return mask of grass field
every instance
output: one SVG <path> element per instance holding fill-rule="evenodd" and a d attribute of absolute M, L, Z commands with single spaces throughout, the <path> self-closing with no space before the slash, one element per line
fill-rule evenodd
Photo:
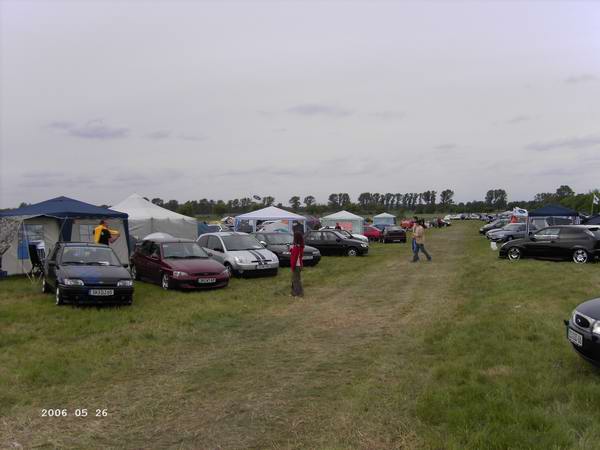
<path fill-rule="evenodd" d="M 514 263 L 499 259 L 477 232 L 478 223 L 464 222 L 447 229 L 429 231 L 427 245 L 435 259 L 430 263 L 410 264 L 410 245 L 374 245 L 368 258 L 327 257 L 303 274 L 307 296 L 302 301 L 289 298 L 289 269 L 283 269 L 277 278 L 233 280 L 229 288 L 216 292 L 175 293 L 163 291 L 157 286 L 137 282 L 134 306 L 125 308 L 87 309 L 54 306 L 52 296 L 39 293 L 39 287 L 22 278 L 0 281 L 0 448 L 278 448 L 375 449 L 600 448 L 600 373 L 579 358 L 566 342 L 563 321 L 580 301 L 600 295 L 600 265 L 525 260 Z M 41 417 L 42 409 L 67 408 L 70 417 Z M 75 409 L 88 409 L 88 417 L 74 417 Z M 106 417 L 95 417 L 95 409 L 107 409 Z"/>

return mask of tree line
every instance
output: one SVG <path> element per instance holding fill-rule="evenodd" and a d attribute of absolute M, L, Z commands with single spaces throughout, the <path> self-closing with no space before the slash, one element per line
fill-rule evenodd
<path fill-rule="evenodd" d="M 438 193 L 436 190 L 429 190 L 419 193 L 392 193 L 362 192 L 354 201 L 348 193 L 331 193 L 325 203 L 318 203 L 313 195 L 294 195 L 284 204 L 280 202 L 276 203 L 276 197 L 269 195 L 238 198 L 230 200 L 214 200 L 210 199 L 190 200 L 181 203 L 176 200 L 165 200 L 157 197 L 148 200 L 157 205 L 178 213 L 190 216 L 233 215 L 248 212 L 270 206 L 275 206 L 306 214 L 318 215 L 343 209 L 359 214 L 368 215 L 389 211 L 399 216 L 413 214 L 483 213 L 489 213 L 520 207 L 530 210 L 549 204 L 559 204 L 581 212 L 590 212 L 594 192 L 600 197 L 599 190 L 576 194 L 569 185 L 561 185 L 553 192 L 545 192 L 536 194 L 533 199 L 526 201 L 509 201 L 506 190 L 498 188 L 488 190 L 482 200 L 455 203 L 454 198 L 454 191 L 448 188 Z M 600 205 L 595 208 L 595 213 L 600 212 Z M 21 203 L 19 207 L 27 206 L 27 203 Z"/>

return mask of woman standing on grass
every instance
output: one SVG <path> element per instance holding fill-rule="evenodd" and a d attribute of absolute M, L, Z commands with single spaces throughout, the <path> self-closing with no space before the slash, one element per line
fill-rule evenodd
<path fill-rule="evenodd" d="M 303 297 L 304 294 L 301 277 L 301 273 L 303 266 L 304 240 L 303 233 L 298 230 L 294 231 L 292 247 L 290 251 L 290 263 L 292 274 L 292 278 L 291 295 L 295 297 Z"/>

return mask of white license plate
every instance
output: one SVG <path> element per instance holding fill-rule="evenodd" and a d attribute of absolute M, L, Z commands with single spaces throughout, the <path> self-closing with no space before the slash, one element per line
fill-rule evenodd
<path fill-rule="evenodd" d="M 583 335 L 579 333 L 578 333 L 573 330 L 569 328 L 568 331 L 568 339 L 574 344 L 580 347 L 583 345 Z"/>
<path fill-rule="evenodd" d="M 199 278 L 198 281 L 198 283 L 203 284 L 207 284 L 214 283 L 216 282 L 216 278 Z"/>
<path fill-rule="evenodd" d="M 268 269 L 270 268 L 266 265 L 257 265 L 257 269 L 261 270 L 262 269 Z"/>
<path fill-rule="evenodd" d="M 313 256 L 303 256 L 303 260 L 312 260 L 313 258 Z"/>
<path fill-rule="evenodd" d="M 114 294 L 114 290 L 112 289 L 90 289 L 89 294 L 89 295 L 96 296 L 113 296 Z"/>

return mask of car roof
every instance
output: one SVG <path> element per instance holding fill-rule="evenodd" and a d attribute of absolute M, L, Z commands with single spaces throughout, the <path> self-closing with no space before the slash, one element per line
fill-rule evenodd
<path fill-rule="evenodd" d="M 158 243 L 173 243 L 196 242 L 193 240 L 182 238 L 174 238 L 170 237 L 172 238 L 159 238 L 143 240 L 143 242 L 147 242 L 148 241 Z"/>
<path fill-rule="evenodd" d="M 68 242 L 60 241 L 55 244 L 58 245 L 68 247 L 82 247 L 84 246 L 86 247 L 111 248 L 103 244 L 92 243 L 88 242 L 74 242 L 70 241 Z"/>
<path fill-rule="evenodd" d="M 264 232 L 266 231 L 258 231 L 256 233 L 252 233 L 250 234 L 255 234 L 274 235 L 290 235 L 293 233 L 286 232 L 270 231 Z"/>
<path fill-rule="evenodd" d="M 223 237 L 228 236 L 243 235 L 247 236 L 250 234 L 242 232 L 220 231 L 222 232 L 216 232 L 206 233 L 201 236 L 204 236 L 209 235 Z"/>

